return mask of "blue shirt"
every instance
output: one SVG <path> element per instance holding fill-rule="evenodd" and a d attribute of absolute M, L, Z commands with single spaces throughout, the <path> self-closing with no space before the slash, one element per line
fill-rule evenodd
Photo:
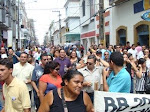
<path fill-rule="evenodd" d="M 102 55 L 102 57 L 103 61 L 105 57 L 104 58 L 104 54 L 106 50 L 105 49 L 101 49 Z"/>
<path fill-rule="evenodd" d="M 32 79 L 31 80 L 35 82 L 38 88 L 39 82 L 39 78 L 43 75 L 44 71 L 44 67 L 43 69 L 42 66 L 38 65 L 36 66 L 35 67 L 32 74 Z M 34 89 L 33 93 L 34 91 L 34 97 L 38 97 Z"/>
<path fill-rule="evenodd" d="M 0 102 L 0 111 L 1 111 L 3 107 L 1 101 Z"/>
<path fill-rule="evenodd" d="M 130 93 L 131 85 L 131 81 L 130 74 L 125 70 L 127 69 L 123 68 L 115 75 L 113 71 L 112 71 L 107 79 L 107 83 L 109 87 L 109 92 L 115 92 L 126 93 Z"/>
<path fill-rule="evenodd" d="M 13 64 L 15 64 L 19 62 L 19 61 L 16 56 L 13 55 Z M 15 53 L 19 58 L 21 53 L 19 52 L 18 52 Z"/>

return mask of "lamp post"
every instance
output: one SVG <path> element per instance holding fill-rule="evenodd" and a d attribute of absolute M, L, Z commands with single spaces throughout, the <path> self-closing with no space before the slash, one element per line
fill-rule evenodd
<path fill-rule="evenodd" d="M 62 43 L 61 32 L 61 22 L 60 15 L 61 17 L 60 11 L 51 11 L 54 12 L 58 12 L 59 14 L 59 32 L 60 44 Z"/>

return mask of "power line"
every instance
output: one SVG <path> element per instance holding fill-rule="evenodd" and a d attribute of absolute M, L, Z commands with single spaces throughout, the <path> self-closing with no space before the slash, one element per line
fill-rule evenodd
<path fill-rule="evenodd" d="M 105 13 L 105 11 L 112 8 L 116 6 L 118 6 L 127 2 L 131 0 L 127 0 L 122 2 L 121 2 L 117 4 L 113 5 L 112 6 L 107 8 L 102 11 L 100 11 L 100 10 L 93 15 L 82 23 L 77 26 L 74 28 L 69 31 L 72 31 L 79 27 L 83 24 L 89 20 L 93 17 L 94 17 L 100 12 Z"/>

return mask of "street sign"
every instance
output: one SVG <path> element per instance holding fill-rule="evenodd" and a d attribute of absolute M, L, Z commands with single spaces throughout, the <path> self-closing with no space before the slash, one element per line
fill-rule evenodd
<path fill-rule="evenodd" d="M 145 13 L 140 17 L 144 20 L 149 21 L 150 21 L 150 12 L 147 12 Z"/>

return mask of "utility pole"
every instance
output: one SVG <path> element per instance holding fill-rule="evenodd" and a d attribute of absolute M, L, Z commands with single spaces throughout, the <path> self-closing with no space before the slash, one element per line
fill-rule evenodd
<path fill-rule="evenodd" d="M 60 19 L 61 15 L 59 10 L 59 34 L 60 40 L 60 44 L 62 44 L 62 40 L 61 33 L 61 17 Z"/>
<path fill-rule="evenodd" d="M 104 45 L 104 19 L 103 15 L 104 9 L 104 0 L 99 0 L 99 37 L 98 41 L 100 41 L 97 43 L 103 43 Z"/>
<path fill-rule="evenodd" d="M 20 46 L 20 0 L 18 0 L 18 34 L 17 47 L 18 49 Z"/>
<path fill-rule="evenodd" d="M 62 44 L 62 40 L 61 33 L 61 17 L 60 19 L 61 16 L 60 11 L 51 11 L 54 12 L 58 12 L 59 13 L 58 17 L 59 15 L 59 32 L 60 44 Z"/>

